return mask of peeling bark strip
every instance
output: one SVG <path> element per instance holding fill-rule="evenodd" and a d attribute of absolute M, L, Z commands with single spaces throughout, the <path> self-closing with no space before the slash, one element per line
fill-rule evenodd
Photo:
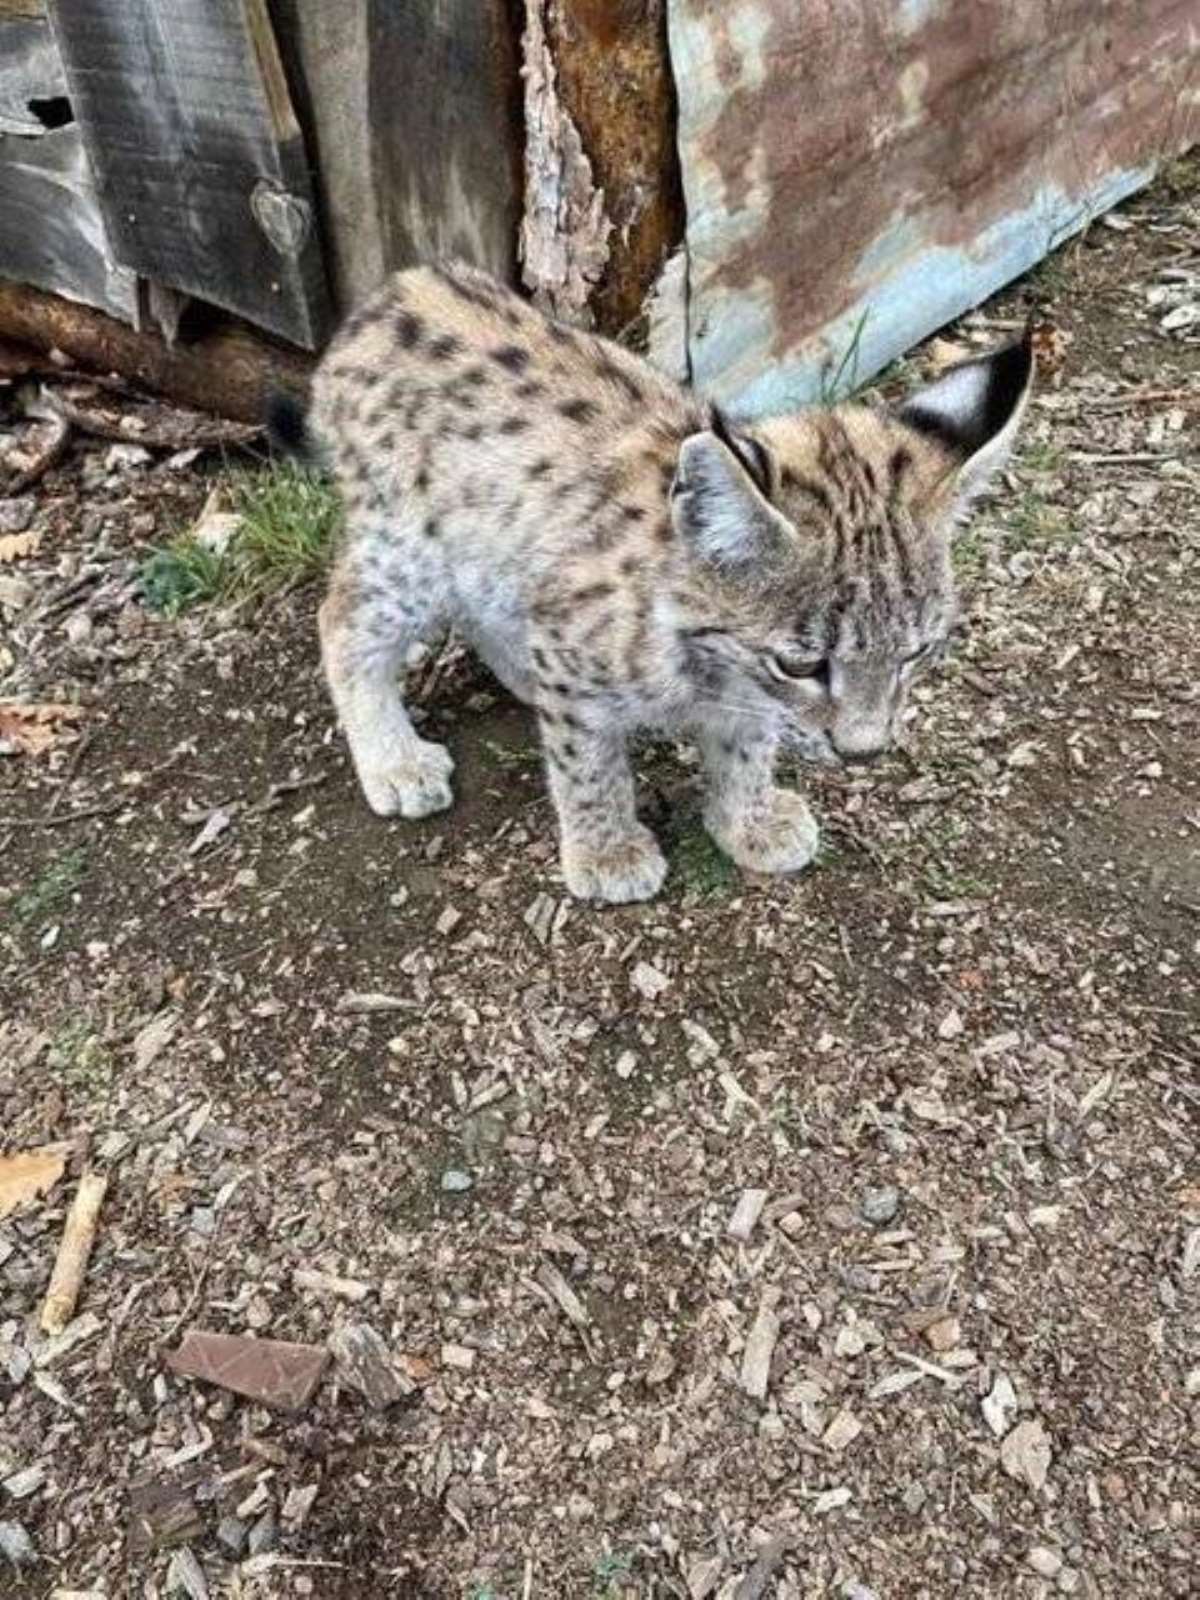
<path fill-rule="evenodd" d="M 595 187 L 591 165 L 574 122 L 559 100 L 555 65 L 546 34 L 545 0 L 525 0 L 524 66 L 526 137 L 526 195 L 519 241 L 523 280 L 539 307 L 565 319 L 590 325 L 593 319 L 588 300 L 607 267 L 612 224 L 605 210 L 603 191 Z"/>

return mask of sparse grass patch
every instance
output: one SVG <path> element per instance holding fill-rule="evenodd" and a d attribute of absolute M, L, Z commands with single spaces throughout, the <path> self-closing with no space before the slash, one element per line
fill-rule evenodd
<path fill-rule="evenodd" d="M 598 1558 L 593 1569 L 593 1573 L 596 1589 L 602 1600 L 616 1600 L 621 1591 L 619 1587 L 631 1577 L 633 1570 L 633 1556 L 613 1551 Z"/>
<path fill-rule="evenodd" d="M 737 870 L 733 863 L 714 843 L 698 819 L 692 818 L 671 826 L 667 831 L 668 856 L 673 875 L 685 890 L 706 899 L 731 893 L 737 880 Z"/>
<path fill-rule="evenodd" d="M 218 551 L 201 542 L 192 532 L 181 533 L 168 544 L 152 552 L 142 566 L 141 590 L 150 609 L 174 617 L 198 604 L 219 600 L 260 599 L 271 593 L 294 587 L 319 575 L 328 565 L 340 516 L 339 504 L 332 488 L 317 475 L 287 464 L 274 464 L 264 469 L 234 472 L 226 481 L 229 503 L 239 522 L 227 548 Z"/>
<path fill-rule="evenodd" d="M 72 1087 L 93 1091 L 107 1086 L 111 1078 L 114 1064 L 111 1054 L 86 1019 L 80 1019 L 65 1026 L 55 1034 L 48 1051 L 48 1066 L 53 1077 Z"/>
<path fill-rule="evenodd" d="M 1057 507 L 1047 504 L 1034 489 L 1027 489 L 1005 517 L 1006 537 L 1020 548 L 1044 548 L 1060 540 L 1068 530 L 1062 514 Z"/>
<path fill-rule="evenodd" d="M 35 882 L 16 899 L 13 905 L 13 914 L 18 922 L 27 925 L 43 921 L 74 894 L 82 881 L 86 868 L 87 850 L 80 846 L 65 851 L 46 867 Z"/>
<path fill-rule="evenodd" d="M 1021 464 L 1031 470 L 1038 472 L 1052 472 L 1058 470 L 1065 458 L 1065 452 L 1062 446 L 1050 440 L 1031 441 L 1021 453 Z"/>
<path fill-rule="evenodd" d="M 287 464 L 276 464 L 262 470 L 235 475 L 230 484 L 234 510 L 243 520 L 234 545 L 240 590 L 259 593 L 304 582 L 320 574 L 328 565 L 340 517 L 340 505 L 330 485 L 313 473 Z"/>
<path fill-rule="evenodd" d="M 196 605 L 217 599 L 224 590 L 227 579 L 227 559 L 204 546 L 189 534 L 181 534 L 165 546 L 155 549 L 143 563 L 140 574 L 142 595 L 148 608 L 169 617 L 175 617 Z"/>

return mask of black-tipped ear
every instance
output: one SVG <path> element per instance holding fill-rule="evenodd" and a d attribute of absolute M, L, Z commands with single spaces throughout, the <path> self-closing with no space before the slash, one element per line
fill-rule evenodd
<path fill-rule="evenodd" d="M 970 490 L 977 488 L 1007 460 L 1032 383 L 1034 368 L 1032 330 L 1029 326 L 1023 338 L 984 357 L 957 365 L 909 398 L 900 411 L 901 420 L 916 431 L 936 440 L 958 457 L 965 487 Z"/>
<path fill-rule="evenodd" d="M 773 498 L 775 487 L 775 464 L 771 452 L 757 439 L 746 433 L 736 431 L 720 408 L 715 403 L 711 405 L 711 429 L 715 436 L 738 458 L 762 494 L 769 500 Z"/>

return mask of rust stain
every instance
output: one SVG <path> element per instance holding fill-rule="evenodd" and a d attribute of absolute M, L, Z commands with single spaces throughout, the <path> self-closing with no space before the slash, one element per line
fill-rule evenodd
<path fill-rule="evenodd" d="M 609 266 L 591 301 L 600 328 L 615 332 L 636 316 L 667 255 L 682 240 L 684 227 L 682 189 L 675 138 L 675 99 L 666 41 L 665 0 L 554 0 L 547 11 L 547 30 L 557 71 L 559 95 L 578 128 L 598 186 L 604 190 L 606 211 L 615 226 Z"/>
<path fill-rule="evenodd" d="M 690 28 L 705 28 L 718 85 L 681 82 L 690 246 L 695 236 L 693 294 L 716 297 L 723 291 L 768 291 L 773 309 L 770 360 L 779 358 L 870 293 L 871 273 L 856 277 L 856 267 L 891 230 L 908 224 L 916 247 L 970 248 L 999 219 L 1033 205 L 1046 184 L 1075 196 L 1086 194 L 1108 173 L 1140 166 L 1183 142 L 1176 103 L 1190 68 L 1193 87 L 1200 76 L 1196 0 L 1141 0 L 1135 7 L 1112 0 L 976 0 L 972 5 L 929 6 L 915 27 L 903 27 L 890 0 L 756 0 L 717 7 L 704 0 L 671 0 Z M 756 83 L 739 54 L 738 36 L 748 18 L 761 30 L 760 59 L 768 64 L 765 82 Z M 720 92 L 724 102 L 698 139 L 688 143 L 689 112 Z"/>

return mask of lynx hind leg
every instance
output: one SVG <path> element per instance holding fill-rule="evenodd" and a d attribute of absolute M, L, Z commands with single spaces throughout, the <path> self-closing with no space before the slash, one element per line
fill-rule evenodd
<path fill-rule="evenodd" d="M 435 636 L 444 625 L 443 598 L 436 571 L 414 551 L 410 561 L 402 541 L 389 544 L 386 560 L 365 558 L 351 547 L 333 577 L 318 616 L 323 664 L 336 712 L 344 730 L 361 788 L 369 806 L 378 814 L 418 819 L 449 808 L 453 800 L 450 778 L 454 762 L 444 746 L 419 737 L 404 706 L 399 681 L 410 648 Z"/>

